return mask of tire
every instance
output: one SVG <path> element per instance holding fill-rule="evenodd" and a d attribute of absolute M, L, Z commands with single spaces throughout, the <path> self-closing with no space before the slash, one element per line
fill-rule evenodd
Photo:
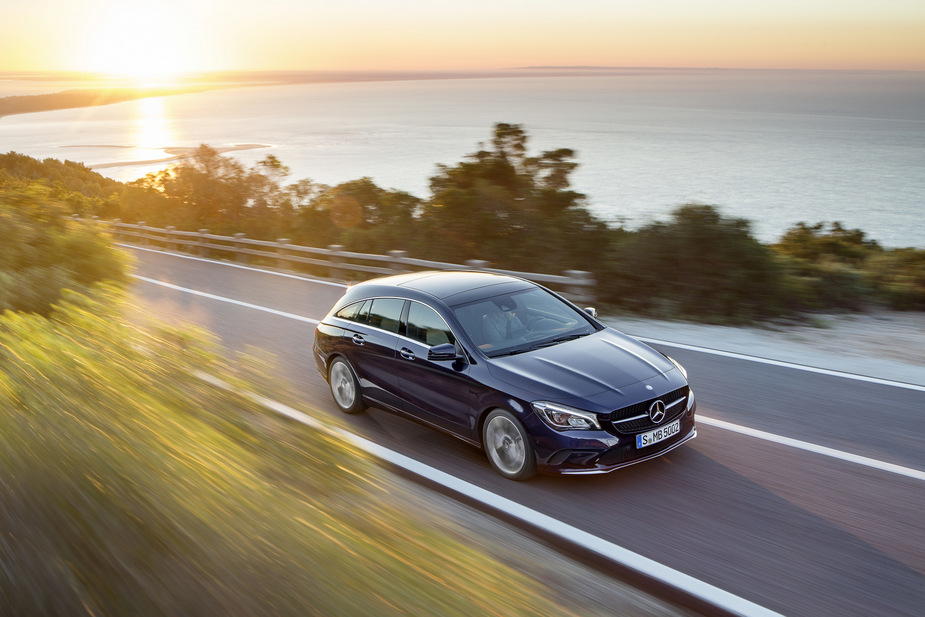
<path fill-rule="evenodd" d="M 364 411 L 366 407 L 363 401 L 358 381 L 354 371 L 347 360 L 342 357 L 338 357 L 329 366 L 328 380 L 334 402 L 343 413 L 354 414 Z"/>
<path fill-rule="evenodd" d="M 532 439 L 515 416 L 503 409 L 496 409 L 490 412 L 483 425 L 482 434 L 483 447 L 493 468 L 501 475 L 511 480 L 520 481 L 531 478 L 536 474 L 537 466 L 535 451 L 532 443 Z"/>

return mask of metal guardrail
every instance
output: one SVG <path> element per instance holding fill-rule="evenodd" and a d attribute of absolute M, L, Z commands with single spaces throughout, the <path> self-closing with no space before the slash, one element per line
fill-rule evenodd
<path fill-rule="evenodd" d="M 92 222 L 107 227 L 117 240 L 147 246 L 157 246 L 169 250 L 186 252 L 207 258 L 220 254 L 231 254 L 236 262 L 249 263 L 251 256 L 270 262 L 280 269 L 291 270 L 294 264 L 303 264 L 327 269 L 328 279 L 345 280 L 345 272 L 358 272 L 375 275 L 390 275 L 422 269 L 433 270 L 469 270 L 511 275 L 554 287 L 576 303 L 591 303 L 595 301 L 596 281 L 590 271 L 566 270 L 561 275 L 521 272 L 491 268 L 489 262 L 481 260 L 467 260 L 464 265 L 410 258 L 404 250 L 392 250 L 386 255 L 368 254 L 345 251 L 342 245 L 331 245 L 326 248 L 310 247 L 292 244 L 288 239 L 279 239 L 274 242 L 246 238 L 242 233 L 226 236 L 211 234 L 208 229 L 201 229 L 197 232 L 179 231 L 172 227 L 160 228 L 147 226 L 143 221 L 136 224 L 123 223 L 118 219 L 108 222 L 92 216 Z M 74 214 L 73 220 L 84 220 Z"/>

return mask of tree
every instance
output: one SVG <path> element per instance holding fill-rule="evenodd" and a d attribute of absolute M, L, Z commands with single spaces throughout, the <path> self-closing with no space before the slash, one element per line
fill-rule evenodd
<path fill-rule="evenodd" d="M 458 262 L 465 259 L 485 259 L 507 268 L 557 272 L 567 268 L 588 268 L 609 250 L 610 240 L 607 226 L 584 209 L 584 195 L 569 189 L 569 175 L 577 166 L 572 149 L 561 149 L 545 152 L 536 157 L 527 157 L 527 134 L 519 124 L 495 124 L 490 150 L 481 149 L 454 166 L 439 165 L 437 176 L 431 177 L 432 198 L 424 205 L 421 219 L 428 235 L 436 239 L 431 248 L 432 255 L 439 259 Z"/>

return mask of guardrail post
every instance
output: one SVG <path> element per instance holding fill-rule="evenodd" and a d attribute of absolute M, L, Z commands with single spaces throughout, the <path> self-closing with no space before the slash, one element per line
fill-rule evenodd
<path fill-rule="evenodd" d="M 148 238 L 146 232 L 143 228 L 146 226 L 146 222 L 140 220 L 136 225 L 136 229 L 139 233 L 138 242 L 142 245 L 148 245 Z"/>
<path fill-rule="evenodd" d="M 344 246 L 342 245 L 330 245 L 327 247 L 330 252 L 329 259 L 330 264 L 328 273 L 328 277 L 337 280 L 341 280 L 345 278 L 343 275 L 344 270 L 336 266 L 344 263 L 344 259 L 338 254 L 343 250 Z"/>
<path fill-rule="evenodd" d="M 483 260 L 478 260 L 472 259 L 466 261 L 465 265 L 467 269 L 476 270 L 485 270 L 489 268 L 490 262 Z"/>
<path fill-rule="evenodd" d="M 120 218 L 116 218 L 118 219 L 114 219 L 112 227 L 113 231 L 113 236 L 116 241 L 119 242 L 123 241 L 121 237 L 121 226 L 122 222 Z"/>
<path fill-rule="evenodd" d="M 566 270 L 561 274 L 573 280 L 571 284 L 566 285 L 566 292 L 572 296 L 572 300 L 577 303 L 592 303 L 596 301 L 595 289 L 596 283 L 591 272 L 574 270 Z"/>
<path fill-rule="evenodd" d="M 407 251 L 401 250 L 391 250 L 387 252 L 391 259 L 388 266 L 397 273 L 401 273 L 407 271 L 404 267 L 402 260 L 407 257 Z"/>
<path fill-rule="evenodd" d="M 278 256 L 277 261 L 277 267 L 280 269 L 289 269 L 288 261 L 284 258 L 287 254 L 285 248 L 290 241 L 289 239 L 281 238 L 276 240 L 278 246 L 276 250 Z"/>
<path fill-rule="evenodd" d="M 236 261 L 243 263 L 248 263 L 248 256 L 244 253 L 239 251 L 245 247 L 239 240 L 245 238 L 245 233 L 235 233 L 234 236 L 235 240 L 234 244 L 236 256 Z"/>
<path fill-rule="evenodd" d="M 209 229 L 198 229 L 199 238 L 198 236 L 198 252 L 201 257 L 205 258 L 209 258 L 209 250 L 206 244 L 208 240 L 204 237 L 209 233 Z"/>
<path fill-rule="evenodd" d="M 175 226 L 167 226 L 165 230 L 166 242 L 166 246 L 168 250 L 177 250 L 177 246 L 173 239 L 173 233 L 176 229 Z"/>

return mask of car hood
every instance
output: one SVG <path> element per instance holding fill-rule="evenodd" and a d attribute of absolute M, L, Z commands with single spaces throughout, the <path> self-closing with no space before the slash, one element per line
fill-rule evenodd
<path fill-rule="evenodd" d="M 542 398 L 559 399 L 592 396 L 608 390 L 616 390 L 672 370 L 675 366 L 661 354 L 636 340 L 608 327 L 589 336 L 524 353 L 489 359 L 489 371 L 493 377 Z"/>

